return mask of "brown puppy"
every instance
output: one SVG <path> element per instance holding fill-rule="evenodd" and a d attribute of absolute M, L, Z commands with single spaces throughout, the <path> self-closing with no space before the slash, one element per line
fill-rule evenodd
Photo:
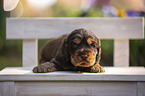
<path fill-rule="evenodd" d="M 96 72 L 98 73 L 105 72 L 104 68 L 103 67 L 99 65 L 100 57 L 101 57 L 101 53 L 100 40 L 91 32 L 87 30 L 80 28 L 82 29 L 77 29 L 73 31 L 68 35 L 65 35 L 60 37 L 56 39 L 54 39 L 49 42 L 42 48 L 40 56 L 40 65 L 35 67 L 34 66 L 33 72 L 36 73 L 42 73 L 56 71 L 65 71 L 63 70 L 72 71 L 77 71 L 92 72 Z"/>

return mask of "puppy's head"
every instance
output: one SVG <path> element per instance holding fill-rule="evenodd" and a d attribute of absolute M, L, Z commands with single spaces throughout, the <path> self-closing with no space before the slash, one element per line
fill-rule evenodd
<path fill-rule="evenodd" d="M 72 32 L 71 33 L 67 38 L 67 42 L 69 54 L 70 54 L 71 62 L 74 66 L 79 67 L 88 67 L 93 66 L 97 61 L 97 64 L 100 60 L 100 57 L 101 49 L 99 49 L 100 47 L 100 40 L 91 32 L 87 30 L 83 29 L 77 29 Z"/>

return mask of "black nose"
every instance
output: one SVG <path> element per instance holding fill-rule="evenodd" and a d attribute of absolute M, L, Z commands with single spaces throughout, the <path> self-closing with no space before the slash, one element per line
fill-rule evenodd
<path fill-rule="evenodd" d="M 88 57 L 88 55 L 81 55 L 82 60 L 86 60 Z"/>

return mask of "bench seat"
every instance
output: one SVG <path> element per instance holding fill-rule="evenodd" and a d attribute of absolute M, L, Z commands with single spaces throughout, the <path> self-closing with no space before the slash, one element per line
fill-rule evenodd
<path fill-rule="evenodd" d="M 143 67 L 105 67 L 105 73 L 90 73 L 84 72 L 66 71 L 59 71 L 47 73 L 32 73 L 32 68 L 30 67 L 8 67 L 4 69 L 0 72 L 0 81 L 20 81 L 24 80 L 29 81 L 42 81 L 40 80 L 47 81 L 54 80 L 58 81 L 63 80 L 72 80 L 70 81 L 76 80 L 81 81 L 85 80 L 96 81 L 145 81 L 145 68 Z"/>
<path fill-rule="evenodd" d="M 9 94 L 5 96 L 7 96 L 11 93 L 11 96 L 42 96 L 43 93 L 43 96 L 145 96 L 145 68 L 143 67 L 105 67 L 106 72 L 104 73 L 93 73 L 69 71 L 59 71 L 47 73 L 32 73 L 32 67 L 7 67 L 0 72 L 0 89 L 5 89 L 0 91 L 0 94 Z M 6 95 L 1 95 L 4 96 Z"/>

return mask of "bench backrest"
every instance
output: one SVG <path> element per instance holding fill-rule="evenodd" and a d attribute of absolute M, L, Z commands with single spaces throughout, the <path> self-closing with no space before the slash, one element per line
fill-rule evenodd
<path fill-rule="evenodd" d="M 22 39 L 23 41 L 23 54 L 22 58 L 24 67 L 36 66 L 38 63 L 38 48 L 37 43 L 38 45 L 38 39 L 45 39 L 57 37 L 62 35 L 66 33 L 70 33 L 73 30 L 79 28 L 84 28 L 93 32 L 101 39 L 113 39 L 114 41 L 114 66 L 120 66 L 124 67 L 129 66 L 129 39 L 143 39 L 144 37 L 144 18 L 94 18 L 88 18 L 90 17 L 82 18 L 78 17 L 74 18 L 70 17 L 59 18 L 55 17 L 51 17 L 49 18 L 7 18 L 6 21 L 6 38 L 9 39 Z"/>

